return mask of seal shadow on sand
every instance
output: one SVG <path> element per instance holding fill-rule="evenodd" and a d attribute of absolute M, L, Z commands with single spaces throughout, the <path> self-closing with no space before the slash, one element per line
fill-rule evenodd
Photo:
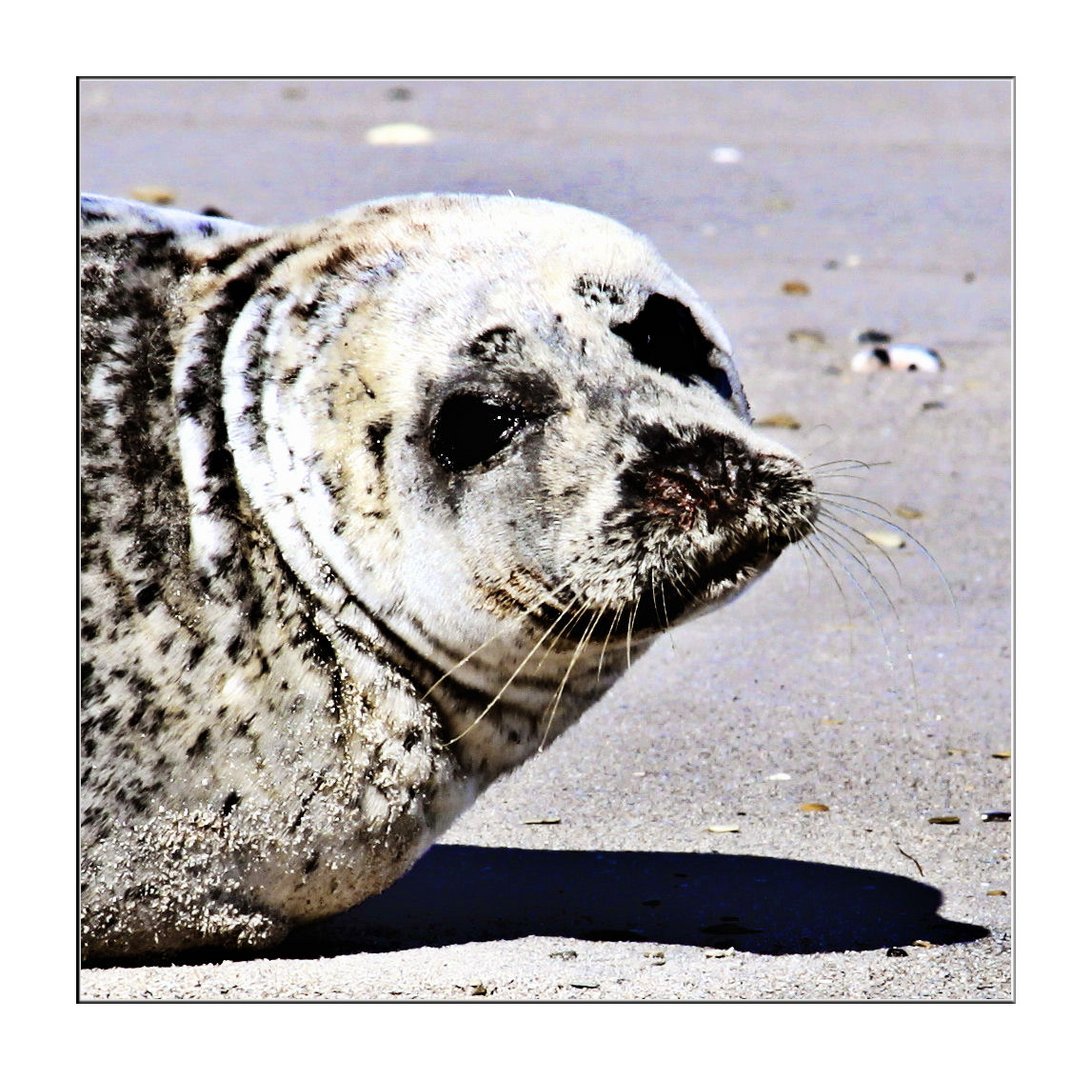
<path fill-rule="evenodd" d="M 345 913 L 296 930 L 268 956 L 306 958 L 357 952 L 379 952 L 536 936 L 701 946 L 772 955 L 856 951 L 903 945 L 922 939 L 938 945 L 974 941 L 990 935 L 985 927 L 950 921 L 939 915 L 942 892 L 924 883 L 889 873 L 794 860 L 742 855 L 622 851 L 555 851 L 436 844 L 396 885 Z"/>

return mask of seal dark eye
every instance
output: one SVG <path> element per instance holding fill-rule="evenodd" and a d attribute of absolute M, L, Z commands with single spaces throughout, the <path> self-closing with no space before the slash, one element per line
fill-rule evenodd
<path fill-rule="evenodd" d="M 714 346 L 705 338 L 688 308 L 678 301 L 658 293 L 650 296 L 634 320 L 612 326 L 612 331 L 628 343 L 636 360 L 676 379 L 684 385 L 691 386 L 698 378 L 707 383 L 726 401 L 732 397 L 730 381 L 725 371 L 708 363 Z"/>
<path fill-rule="evenodd" d="M 431 453 L 441 466 L 452 472 L 460 472 L 487 461 L 508 445 L 527 421 L 524 413 L 512 405 L 470 393 L 460 393 L 448 398 L 441 407 L 431 426 L 429 444 Z"/>

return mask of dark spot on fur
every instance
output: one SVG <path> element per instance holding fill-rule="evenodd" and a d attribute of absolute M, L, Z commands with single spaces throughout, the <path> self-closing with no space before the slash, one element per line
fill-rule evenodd
<path fill-rule="evenodd" d="M 385 441 L 391 430 L 391 424 L 389 420 L 369 425 L 366 432 L 368 444 L 376 462 L 377 469 L 382 470 L 385 462 Z"/>
<path fill-rule="evenodd" d="M 573 291 L 591 305 L 605 302 L 614 306 L 621 306 L 625 301 L 624 292 L 619 288 L 608 283 L 582 276 L 577 279 Z"/>
<path fill-rule="evenodd" d="M 729 399 L 733 395 L 726 371 L 710 364 L 709 359 L 714 347 L 703 334 L 689 309 L 677 300 L 656 293 L 649 297 L 636 317 L 628 323 L 612 325 L 612 331 L 629 344 L 635 360 L 675 379 L 687 387 L 699 379 L 709 384 L 722 398 Z"/>
<path fill-rule="evenodd" d="M 490 363 L 506 355 L 518 356 L 523 350 L 523 339 L 513 328 L 506 326 L 498 326 L 482 333 L 467 346 L 467 354 L 474 360 Z"/>
<path fill-rule="evenodd" d="M 186 751 L 187 758 L 192 759 L 202 755 L 207 751 L 210 734 L 210 729 L 205 727 L 198 735 L 194 741 Z"/>
<path fill-rule="evenodd" d="M 136 604 L 139 610 L 144 611 L 157 599 L 160 594 L 160 585 L 156 582 L 150 582 L 137 591 L 135 598 Z"/>

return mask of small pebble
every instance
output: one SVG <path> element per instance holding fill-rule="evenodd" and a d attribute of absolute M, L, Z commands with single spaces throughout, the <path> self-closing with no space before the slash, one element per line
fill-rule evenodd
<path fill-rule="evenodd" d="M 802 804 L 799 809 L 804 812 L 812 813 L 815 812 L 828 812 L 830 808 L 826 804 L 815 802 Z"/>
<path fill-rule="evenodd" d="M 885 530 L 872 530 L 864 533 L 865 537 L 877 546 L 881 548 L 894 550 L 906 547 L 906 541 L 904 537 L 897 533 Z"/>
<path fill-rule="evenodd" d="M 412 123 L 393 123 L 374 127 L 367 131 L 365 137 L 367 143 L 371 145 L 384 146 L 408 146 L 429 144 L 435 140 L 433 134 L 428 128 Z"/>
<path fill-rule="evenodd" d="M 955 815 L 936 815 L 928 818 L 928 823 L 933 824 L 953 825 L 960 823 L 960 818 Z"/>
<path fill-rule="evenodd" d="M 716 834 L 729 833 L 737 833 L 741 831 L 739 825 L 727 825 L 716 824 L 707 826 L 706 831 Z"/>
<path fill-rule="evenodd" d="M 1008 896 L 1007 891 L 1003 889 L 991 889 L 986 892 L 986 896 Z"/>
<path fill-rule="evenodd" d="M 945 402 L 932 400 L 934 401 L 927 401 L 922 403 L 922 411 L 927 411 L 945 408 L 946 404 Z"/>
<path fill-rule="evenodd" d="M 886 952 L 886 956 L 891 957 L 905 957 L 909 955 L 904 949 L 897 947 L 891 947 Z"/>
<path fill-rule="evenodd" d="M 550 953 L 548 958 L 564 960 L 566 961 L 576 959 L 578 955 L 576 951 L 572 950 L 563 950 Z"/>
<path fill-rule="evenodd" d="M 811 291 L 809 286 L 805 282 L 798 280 L 791 280 L 783 283 L 780 290 L 787 295 L 803 296 L 809 295 Z"/>
<path fill-rule="evenodd" d="M 1007 822 L 1011 821 L 1011 812 L 1007 811 L 988 811 L 980 814 L 982 822 Z"/>
<path fill-rule="evenodd" d="M 157 185 L 143 185 L 130 188 L 129 195 L 135 200 L 155 205 L 169 205 L 174 203 L 176 196 L 175 192 L 165 187 Z"/>
<path fill-rule="evenodd" d="M 781 772 L 772 774 L 766 777 L 766 780 L 771 781 L 786 781 L 791 779 L 791 775 L 787 773 Z"/>
<path fill-rule="evenodd" d="M 854 355 L 851 361 L 851 369 L 860 372 L 867 372 L 883 370 L 937 372 L 944 366 L 939 354 L 935 350 L 912 344 L 878 344 L 860 351 Z"/>
<path fill-rule="evenodd" d="M 540 818 L 538 819 L 532 819 L 523 821 L 523 824 L 528 825 L 552 825 L 559 824 L 561 819 L 559 818 Z"/>
<path fill-rule="evenodd" d="M 789 413 L 781 412 L 783 413 L 776 413 L 754 421 L 755 426 L 794 430 L 798 430 L 801 426 L 801 422 Z"/>
<path fill-rule="evenodd" d="M 1007 759 L 1011 758 L 1011 750 L 1001 750 L 1003 751 L 998 751 L 991 754 L 991 757 L 998 759 Z"/>
<path fill-rule="evenodd" d="M 734 147 L 724 146 L 714 148 L 711 154 L 711 160 L 717 164 L 735 164 L 742 160 L 743 155 L 741 151 Z"/>

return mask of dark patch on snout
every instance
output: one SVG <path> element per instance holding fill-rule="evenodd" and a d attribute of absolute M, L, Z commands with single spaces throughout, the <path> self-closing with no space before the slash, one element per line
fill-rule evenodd
<path fill-rule="evenodd" d="M 615 522 L 645 539 L 647 546 L 673 545 L 679 535 L 702 529 L 713 537 L 713 548 L 703 547 L 680 573 L 694 593 L 718 580 L 739 580 L 768 566 L 788 545 L 804 538 L 810 532 L 818 510 L 810 477 L 800 464 L 788 457 L 762 453 L 734 435 L 710 431 L 679 437 L 661 425 L 654 425 L 641 434 L 646 452 L 623 472 L 620 481 L 620 507 Z"/>
<path fill-rule="evenodd" d="M 646 452 L 622 473 L 620 483 L 622 507 L 660 522 L 668 521 L 689 532 L 703 519 L 711 529 L 739 515 L 756 493 L 756 463 L 754 454 L 742 441 L 731 435 L 707 432 L 681 440 L 661 424 L 646 429 L 640 436 Z"/>

